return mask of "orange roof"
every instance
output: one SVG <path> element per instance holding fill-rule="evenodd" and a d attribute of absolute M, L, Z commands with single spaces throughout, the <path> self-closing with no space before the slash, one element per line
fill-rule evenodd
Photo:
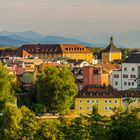
<path fill-rule="evenodd" d="M 105 64 L 103 63 L 101 64 L 105 69 L 110 70 L 117 70 L 121 67 L 119 65 L 115 64 Z"/>
<path fill-rule="evenodd" d="M 69 53 L 91 53 L 93 52 L 89 49 L 79 44 L 60 44 L 60 46 L 62 50 L 62 52 Z"/>

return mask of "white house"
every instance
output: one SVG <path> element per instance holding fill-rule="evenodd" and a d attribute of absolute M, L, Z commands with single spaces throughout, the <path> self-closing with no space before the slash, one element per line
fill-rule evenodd
<path fill-rule="evenodd" d="M 127 90 L 129 89 L 140 88 L 140 52 L 138 52 L 133 54 L 132 54 L 123 62 L 121 66 L 121 70 L 115 71 L 113 71 L 111 78 L 111 84 L 115 89 L 120 90 Z"/>

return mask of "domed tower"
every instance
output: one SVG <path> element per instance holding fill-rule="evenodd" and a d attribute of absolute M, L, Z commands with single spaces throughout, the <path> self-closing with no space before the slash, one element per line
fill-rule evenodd
<path fill-rule="evenodd" d="M 108 48 L 105 48 L 102 52 L 102 62 L 105 63 L 111 63 L 113 61 L 117 61 L 121 60 L 121 50 L 117 48 L 114 44 L 113 38 L 111 35 L 110 40 L 110 44 L 106 47 Z"/>

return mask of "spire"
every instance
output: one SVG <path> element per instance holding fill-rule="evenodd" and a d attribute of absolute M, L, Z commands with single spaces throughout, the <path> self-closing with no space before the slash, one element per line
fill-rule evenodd
<path fill-rule="evenodd" d="M 113 36 L 111 36 L 110 39 L 110 44 L 113 44 Z"/>

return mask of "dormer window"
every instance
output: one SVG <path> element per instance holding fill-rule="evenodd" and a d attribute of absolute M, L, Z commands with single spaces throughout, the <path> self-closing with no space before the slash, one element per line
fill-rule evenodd
<path fill-rule="evenodd" d="M 90 96 L 94 95 L 92 94 L 94 93 L 90 92 Z"/>
<path fill-rule="evenodd" d="M 81 93 L 85 96 L 86 95 L 85 92 Z"/>

